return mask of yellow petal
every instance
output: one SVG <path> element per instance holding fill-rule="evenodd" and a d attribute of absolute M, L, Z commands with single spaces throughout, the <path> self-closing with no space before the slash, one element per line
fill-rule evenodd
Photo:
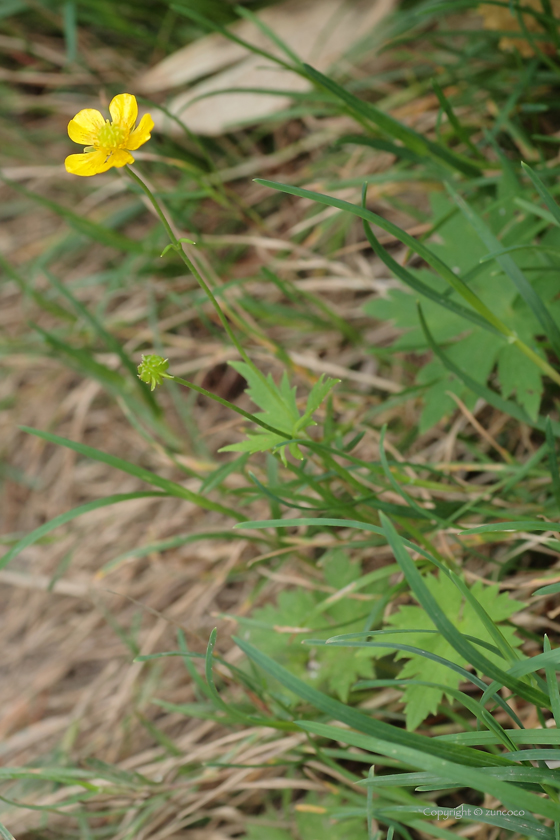
<path fill-rule="evenodd" d="M 110 157 L 108 162 L 110 167 L 123 167 L 124 165 L 134 163 L 134 157 L 125 150 L 116 150 Z"/>
<path fill-rule="evenodd" d="M 106 160 L 106 154 L 100 150 L 88 153 L 71 155 L 66 158 L 65 163 L 66 170 L 70 173 L 82 176 L 90 176 L 107 171 L 113 164 Z"/>
<path fill-rule="evenodd" d="M 142 118 L 138 126 L 131 133 L 126 144 L 127 148 L 132 151 L 137 149 L 142 145 L 149 140 L 151 136 L 151 132 L 154 127 L 154 122 L 150 114 L 146 114 Z"/>
<path fill-rule="evenodd" d="M 118 125 L 127 132 L 132 130 L 135 124 L 138 114 L 138 108 L 136 99 L 132 94 L 123 93 L 114 97 L 109 106 L 109 109 L 113 122 Z"/>
<path fill-rule="evenodd" d="M 105 121 L 100 112 L 94 109 L 85 109 L 80 111 L 68 125 L 68 134 L 73 141 L 84 146 L 91 145 L 94 141 L 100 128 L 104 125 Z"/>

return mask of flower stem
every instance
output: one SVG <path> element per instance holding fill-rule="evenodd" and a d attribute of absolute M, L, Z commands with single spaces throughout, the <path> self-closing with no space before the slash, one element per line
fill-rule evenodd
<path fill-rule="evenodd" d="M 268 390 L 272 390 L 270 384 L 262 373 L 251 360 L 236 337 L 227 320 L 211 289 L 185 253 L 181 244 L 174 233 L 155 197 L 149 188 L 141 178 L 127 165 L 125 168 L 130 178 L 141 188 L 148 198 L 164 227 L 173 246 L 210 301 L 224 329 L 242 358 L 252 369 Z M 189 387 L 193 387 L 190 383 Z"/>
<path fill-rule="evenodd" d="M 232 403 L 201 387 L 191 382 L 167 373 L 163 373 L 162 378 L 168 379 L 191 389 L 221 404 L 239 414 L 250 421 L 275 434 L 288 440 L 292 440 L 292 434 L 269 425 L 252 414 L 240 408 Z"/>

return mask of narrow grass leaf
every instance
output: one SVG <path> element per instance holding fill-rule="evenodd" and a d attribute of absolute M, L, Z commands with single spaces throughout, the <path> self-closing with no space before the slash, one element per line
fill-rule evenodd
<path fill-rule="evenodd" d="M 397 759 L 408 765 L 446 777 L 449 781 L 456 782 L 458 787 L 465 787 L 491 794 L 505 805 L 515 810 L 523 809 L 532 814 L 539 814 L 550 819 L 560 819 L 560 805 L 541 798 L 514 785 L 482 774 L 479 769 L 453 762 L 417 748 L 375 738 L 367 738 L 367 744 L 352 744 L 361 748 L 371 749 L 385 756 Z M 320 736 L 345 741 L 352 733 L 324 724 L 308 721 L 298 721 L 297 724 L 304 730 Z M 368 785 L 368 779 L 363 779 L 357 784 Z"/>
<path fill-rule="evenodd" d="M 511 256 L 507 254 L 496 255 L 496 261 L 514 284 L 518 292 L 538 320 L 551 343 L 557 357 L 560 358 L 560 330 L 544 303 Z M 476 212 L 471 208 L 448 181 L 446 188 L 466 219 L 489 250 L 495 252 L 500 250 L 501 246 L 500 240 L 496 237 Z"/>
<path fill-rule="evenodd" d="M 346 724 L 359 732 L 376 739 L 381 738 L 397 745 L 416 748 L 420 752 L 425 752 L 446 760 L 462 761 L 466 765 L 474 767 L 489 766 L 502 766 L 508 762 L 503 757 L 473 750 L 455 752 L 439 749 L 443 742 L 413 733 L 367 716 L 358 710 L 336 700 L 308 685 L 249 643 L 236 637 L 234 641 L 253 662 L 280 683 L 286 689 L 334 719 Z M 337 730 L 338 733 L 346 735 L 346 730 Z"/>
<path fill-rule="evenodd" d="M 51 210 L 67 221 L 69 225 L 80 233 L 105 246 L 130 253 L 146 253 L 146 248 L 142 242 L 138 242 L 107 227 L 91 221 L 54 201 L 27 189 L 21 185 L 4 177 L 0 173 L 0 178 L 7 185 L 13 189 L 31 199 L 36 203 Z"/>
<path fill-rule="evenodd" d="M 433 596 L 426 587 L 416 566 L 409 556 L 400 537 L 387 517 L 382 512 L 380 516 L 385 534 L 399 564 L 415 596 L 449 644 L 465 659 L 478 670 L 511 690 L 535 705 L 549 707 L 551 702 L 544 693 L 514 678 L 507 672 L 497 667 L 460 634 L 446 616 Z"/>
<path fill-rule="evenodd" d="M 532 182 L 538 193 L 554 219 L 556 223 L 560 225 L 560 208 L 542 181 L 533 169 L 529 165 L 524 162 L 521 163 L 522 168 Z"/>
<path fill-rule="evenodd" d="M 560 512 L 560 476 L 556 451 L 556 446 L 553 434 L 550 415 L 546 419 L 545 433 L 546 435 L 546 444 L 548 452 L 548 460 L 552 483 L 553 492 L 559 512 Z"/>
<path fill-rule="evenodd" d="M 44 536 L 59 527 L 76 518 L 93 510 L 134 499 L 159 497 L 164 498 L 168 494 L 155 492 L 141 492 L 113 495 L 87 503 L 64 513 L 43 524 L 23 537 L 5 554 L 0 559 L 0 569 L 6 567 L 10 561 L 30 545 L 34 544 Z"/>
<path fill-rule="evenodd" d="M 443 363 L 446 368 L 453 373 L 475 394 L 500 411 L 523 423 L 545 432 L 546 424 L 546 419 L 540 416 L 534 421 L 519 405 L 503 398 L 499 394 L 472 378 L 469 374 L 462 370 L 442 351 L 433 338 L 427 324 L 420 305 L 418 305 L 420 322 L 428 344 L 432 350 Z M 555 436 L 560 438 L 560 423 L 553 421 L 551 425 Z"/>
<path fill-rule="evenodd" d="M 73 441 L 50 433 L 21 425 L 22 430 L 55 444 L 63 446 L 77 452 L 82 455 L 106 464 L 133 476 L 147 483 L 158 487 L 168 495 L 185 499 L 204 509 L 219 512 L 241 521 L 245 519 L 242 515 L 231 509 L 209 500 L 199 494 L 195 493 L 172 481 L 164 478 L 148 470 L 125 460 L 78 442 Z"/>
<path fill-rule="evenodd" d="M 391 222 L 360 205 L 356 205 L 344 200 L 305 189 L 262 179 L 255 179 L 256 183 L 295 196 L 310 199 L 324 205 L 331 206 L 350 213 L 366 221 L 376 225 L 394 236 L 434 268 L 449 285 L 468 302 L 479 315 L 494 327 L 496 331 L 507 337 L 513 336 L 512 332 L 483 302 L 461 278 L 457 276 L 449 266 L 421 242 Z"/>
<path fill-rule="evenodd" d="M 413 130 L 404 125 L 372 104 L 360 99 L 308 64 L 303 64 L 304 69 L 307 76 L 312 82 L 326 89 L 346 105 L 349 111 L 358 118 L 359 122 L 374 125 L 386 134 L 401 142 L 408 148 L 420 155 L 428 155 L 471 177 L 477 177 L 480 173 L 479 168 L 472 162 L 427 139 Z"/>

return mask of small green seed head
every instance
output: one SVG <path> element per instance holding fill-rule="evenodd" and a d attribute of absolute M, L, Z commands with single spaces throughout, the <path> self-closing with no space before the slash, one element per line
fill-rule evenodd
<path fill-rule="evenodd" d="M 152 391 L 162 383 L 165 374 L 169 366 L 168 360 L 158 355 L 142 355 L 142 361 L 138 368 L 138 375 L 141 380 L 150 385 Z"/>

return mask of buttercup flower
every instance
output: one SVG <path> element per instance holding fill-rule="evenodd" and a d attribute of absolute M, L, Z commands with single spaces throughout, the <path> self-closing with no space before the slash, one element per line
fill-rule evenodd
<path fill-rule="evenodd" d="M 94 109 L 83 109 L 68 124 L 68 134 L 73 141 L 84 146 L 84 153 L 71 155 L 66 158 L 65 163 L 66 170 L 70 173 L 82 176 L 90 176 L 104 172 L 113 167 L 120 167 L 135 161 L 130 152 L 137 149 L 150 139 L 154 123 L 150 115 L 144 115 L 136 128 L 138 109 L 136 98 L 132 94 L 124 93 L 114 97 L 109 106 L 112 122 L 105 120 L 100 112 Z"/>

